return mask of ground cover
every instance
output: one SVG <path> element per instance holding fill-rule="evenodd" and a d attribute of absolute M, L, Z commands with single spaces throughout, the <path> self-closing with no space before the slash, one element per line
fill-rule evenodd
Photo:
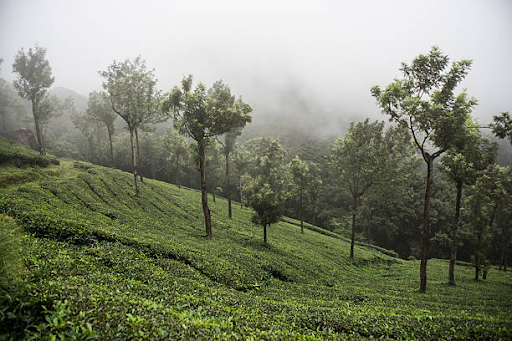
<path fill-rule="evenodd" d="M 295 221 L 288 219 L 269 228 L 269 247 L 263 247 L 261 227 L 250 223 L 251 211 L 234 206 L 233 219 L 228 218 L 226 200 L 219 198 L 211 204 L 213 223 L 213 239 L 205 239 L 199 192 L 147 179 L 141 185 L 141 198 L 135 198 L 132 174 L 88 164 L 67 162 L 60 166 L 60 170 L 21 184 L 7 186 L 1 191 L 0 210 L 7 218 L 0 220 L 0 229 L 7 230 L 17 223 L 25 232 L 16 240 L 22 251 L 17 283 L 2 291 L 0 315 L 0 333 L 3 339 L 151 339 L 305 339 L 510 339 L 512 335 L 512 274 L 490 270 L 487 281 L 474 282 L 472 267 L 457 266 L 457 286 L 447 286 L 447 261 L 430 259 L 428 294 L 418 294 L 418 262 L 398 259 L 392 253 L 362 245 L 356 246 L 354 262 L 349 259 L 349 244 L 342 238 L 309 230 L 302 234 Z"/>

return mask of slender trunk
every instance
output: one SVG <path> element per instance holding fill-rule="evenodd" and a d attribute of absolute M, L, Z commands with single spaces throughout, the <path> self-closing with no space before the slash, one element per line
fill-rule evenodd
<path fill-rule="evenodd" d="M 366 200 L 366 202 L 368 210 L 367 230 L 367 242 L 368 244 L 372 244 L 372 209 L 371 205 L 370 200 Z M 365 198 L 366 196 L 366 190 L 365 192 Z"/>
<path fill-rule="evenodd" d="M 141 158 L 139 145 L 138 130 L 139 129 L 135 128 L 135 133 L 137 149 L 137 155 L 138 171 L 140 178 L 141 182 L 143 182 L 143 178 L 141 168 Z"/>
<path fill-rule="evenodd" d="M 179 188 L 181 188 L 180 180 L 179 159 L 179 154 L 176 154 L 176 171 L 175 180 L 178 187 Z"/>
<path fill-rule="evenodd" d="M 6 118 L 6 111 L 4 110 L 2 110 L 2 127 L 1 131 L 7 131 Z"/>
<path fill-rule="evenodd" d="M 433 181 L 433 163 L 434 159 L 429 155 L 427 155 L 427 173 L 425 194 L 424 201 L 423 229 L 421 258 L 420 267 L 420 293 L 426 293 L 427 277 L 427 252 L 429 233 L 429 223 L 430 201 L 431 194 Z"/>
<path fill-rule="evenodd" d="M 475 254 L 475 281 L 478 281 L 479 279 L 480 266 L 479 264 L 480 260 L 478 255 L 479 251 L 476 251 Z"/>
<path fill-rule="evenodd" d="M 486 280 L 488 271 L 487 266 L 488 265 L 484 265 L 482 275 L 482 279 L 485 280 Z"/>
<path fill-rule="evenodd" d="M 226 194 L 228 201 L 228 215 L 231 220 L 232 217 L 232 207 L 230 189 L 230 183 L 229 174 L 230 170 L 229 165 L 229 153 L 225 153 L 226 167 L 225 177 L 226 187 Z"/>
<path fill-rule="evenodd" d="M 505 273 L 507 270 L 506 251 L 507 232 L 507 228 L 506 225 L 508 224 L 504 224 L 502 228 L 502 232 L 501 249 L 501 254 L 500 269 L 499 269 L 501 272 L 502 266 Z"/>
<path fill-rule="evenodd" d="M 356 215 L 357 199 L 357 195 L 354 194 L 353 197 L 353 203 L 352 222 L 351 241 L 350 254 L 350 258 L 353 259 L 354 257 L 354 253 L 355 235 Z"/>
<path fill-rule="evenodd" d="M 204 139 L 198 139 L 198 147 L 200 166 L 200 182 L 202 198 L 202 204 L 205 221 L 206 236 L 211 239 L 212 237 L 211 216 L 207 201 L 207 186 L 206 182 L 205 161 L 206 163 L 205 154 L 205 143 Z"/>
<path fill-rule="evenodd" d="M 265 222 L 264 227 L 264 245 L 267 246 L 267 225 Z"/>
<path fill-rule="evenodd" d="M 303 220 L 304 222 L 303 215 L 303 190 L 301 187 L 300 194 L 300 220 L 301 232 L 303 235 L 304 231 L 304 227 Z"/>
<path fill-rule="evenodd" d="M 315 225 L 316 223 L 315 208 L 315 201 L 317 200 L 314 200 L 312 204 L 312 225 Z"/>
<path fill-rule="evenodd" d="M 42 132 L 38 116 L 37 115 L 37 105 L 36 105 L 34 100 L 32 100 L 32 108 L 34 121 L 35 125 L 37 142 L 39 146 L 39 149 L 40 155 L 46 155 L 45 151 L 44 144 L 42 137 Z"/>
<path fill-rule="evenodd" d="M 463 182 L 458 180 L 457 185 L 456 205 L 455 212 L 455 219 L 454 224 L 452 230 L 452 236 L 451 251 L 449 267 L 449 284 L 455 285 L 454 274 L 454 269 L 457 255 L 458 233 L 458 228 L 460 217 L 461 196 L 462 194 Z"/>
<path fill-rule="evenodd" d="M 139 195 L 139 188 L 137 170 L 137 166 L 135 152 L 134 133 L 134 129 L 133 127 L 129 127 L 131 143 L 132 161 L 133 170 L 135 185 L 135 190 L 136 196 L 138 199 Z"/>
<path fill-rule="evenodd" d="M 107 129 L 109 141 L 110 152 L 111 160 L 111 164 L 114 169 L 116 166 L 115 157 L 113 149 L 112 134 L 111 128 L 107 125 Z"/>
<path fill-rule="evenodd" d="M 243 195 L 242 190 L 241 173 L 240 171 L 239 178 L 239 189 L 240 205 L 241 209 L 243 209 Z"/>
<path fill-rule="evenodd" d="M 89 162 L 93 163 L 94 149 L 94 141 L 92 136 L 91 136 L 87 138 L 88 142 L 88 154 L 87 158 Z"/>

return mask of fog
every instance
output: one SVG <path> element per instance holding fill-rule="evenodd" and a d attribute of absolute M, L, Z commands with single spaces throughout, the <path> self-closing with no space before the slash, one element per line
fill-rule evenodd
<path fill-rule="evenodd" d="M 365 117 L 386 120 L 385 116 L 380 114 L 369 91 L 374 84 L 384 86 L 400 75 L 398 70 L 402 61 L 408 62 L 421 53 L 427 53 L 432 45 L 436 45 L 453 60 L 473 59 L 473 67 L 462 86 L 480 102 L 473 115 L 483 124 L 500 111 L 512 111 L 512 0 L 411 1 L 133 1 L 81 1 L 59 0 L 52 1 L 0 0 L 0 58 L 4 59 L 0 76 L 9 80 L 15 79 L 10 70 L 14 56 L 21 47 L 28 49 L 37 43 L 45 48 L 55 76 L 54 86 L 66 87 L 86 96 L 92 91 L 101 89 L 101 79 L 97 71 L 106 69 L 111 62 L 141 55 L 157 75 L 159 88 L 166 91 L 179 82 L 184 74 L 193 74 L 195 80 L 211 85 L 214 80 L 221 79 L 253 106 L 255 125 L 276 118 L 293 120 L 291 124 L 316 127 L 316 133 L 335 133 L 343 130 L 349 120 Z"/>

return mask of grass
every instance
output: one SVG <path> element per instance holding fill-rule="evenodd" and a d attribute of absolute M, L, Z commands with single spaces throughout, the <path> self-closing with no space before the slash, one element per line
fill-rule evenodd
<path fill-rule="evenodd" d="M 25 272 L 22 285 L 4 293 L 1 299 L 0 332 L 4 339 L 143 339 L 241 339 L 245 340 L 400 339 L 510 339 L 512 335 L 512 274 L 491 270 L 486 281 L 474 282 L 472 267 L 456 266 L 456 286 L 446 285 L 448 263 L 443 260 L 429 260 L 428 294 L 418 294 L 418 261 L 401 261 L 389 252 L 360 245 L 356 247 L 354 261 L 349 260 L 349 244 L 339 236 L 307 230 L 303 235 L 295 221 L 288 219 L 269 228 L 269 248 L 263 245 L 261 228 L 250 222 L 251 210 L 234 207 L 232 220 L 227 217 L 227 201 L 220 198 L 210 203 L 213 220 L 213 240 L 206 239 L 199 192 L 147 179 L 141 185 L 141 198 L 135 199 L 132 174 L 82 163 L 63 162 L 59 171 L 26 184 L 6 187 L 0 200 L 0 212 L 14 218 L 27 232 L 22 241 Z"/>

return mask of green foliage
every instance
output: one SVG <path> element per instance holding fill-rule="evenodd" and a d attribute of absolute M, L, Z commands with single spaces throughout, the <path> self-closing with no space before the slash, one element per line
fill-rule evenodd
<path fill-rule="evenodd" d="M 51 164 L 58 165 L 60 161 L 52 155 L 42 156 L 37 152 L 26 148 L 20 144 L 16 142 L 11 141 L 5 138 L 0 136 L 0 164 L 13 164 L 19 162 L 21 166 L 34 166 L 47 167 Z"/>
<path fill-rule="evenodd" d="M 173 117 L 175 125 L 181 133 L 190 137 L 197 141 L 210 138 L 227 133 L 232 130 L 243 127 L 252 120 L 250 115 L 252 108 L 241 99 L 235 100 L 229 87 L 220 81 L 215 82 L 211 88 L 207 90 L 204 84 L 199 83 L 192 93 L 192 75 L 183 78 L 181 88 L 176 85 L 168 95 L 168 99 L 163 104 L 164 111 Z"/>
<path fill-rule="evenodd" d="M 14 284 L 19 278 L 20 273 L 22 269 L 21 254 L 21 246 L 20 242 L 21 238 L 21 232 L 15 222 L 10 217 L 0 214 L 0 290 L 4 290 Z"/>
<path fill-rule="evenodd" d="M 13 65 L 13 72 L 17 74 L 17 79 L 12 83 L 20 96 L 21 97 L 32 102 L 32 112 L 35 125 L 38 144 L 41 149 L 41 155 L 45 154 L 44 140 L 42 134 L 42 125 L 48 122 L 53 113 L 53 106 L 56 98 L 48 98 L 48 90 L 53 83 L 54 79 L 50 65 L 46 57 L 46 49 L 36 45 L 34 49 L 30 48 L 26 54 L 22 47 L 15 57 Z"/>
<path fill-rule="evenodd" d="M 501 114 L 493 117 L 493 121 L 490 126 L 494 134 L 498 137 L 502 139 L 507 138 L 512 145 L 512 118 L 508 112 L 502 112 Z"/>
<path fill-rule="evenodd" d="M 256 138 L 245 142 L 244 147 L 248 150 L 252 157 L 249 168 L 251 172 L 245 174 L 242 180 L 244 188 L 246 204 L 250 207 L 254 209 L 253 222 L 264 227 L 264 240 L 266 244 L 266 227 L 279 221 L 283 215 L 284 209 L 284 204 L 290 195 L 289 188 L 289 169 L 285 163 L 286 151 L 277 140 L 270 138 Z"/>

